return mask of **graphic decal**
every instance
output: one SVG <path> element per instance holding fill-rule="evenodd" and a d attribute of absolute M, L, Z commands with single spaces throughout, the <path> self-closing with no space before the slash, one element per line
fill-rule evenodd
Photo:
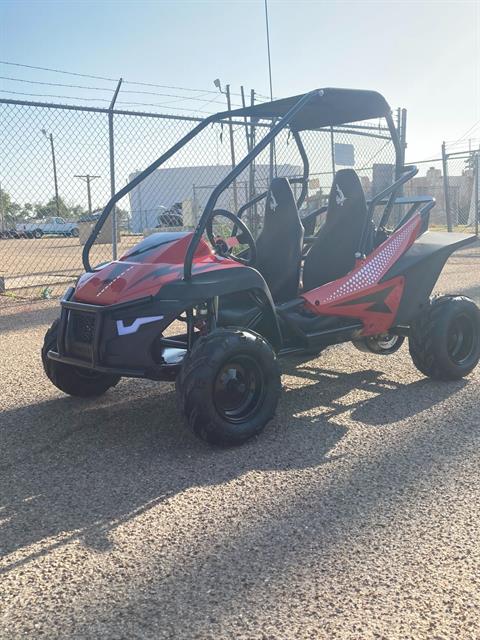
<path fill-rule="evenodd" d="M 160 232 L 155 239 L 155 245 L 149 244 L 149 251 L 130 250 L 118 260 L 103 267 L 101 271 L 83 274 L 78 281 L 74 299 L 83 302 L 99 304 L 112 304 L 150 295 L 155 295 L 166 284 L 183 279 L 185 255 L 193 234 L 165 234 L 170 238 L 170 242 L 163 242 Z M 242 268 L 239 263 L 229 258 L 216 255 L 208 243 L 202 240 L 197 249 L 192 267 L 192 276 L 219 269 Z"/>
<path fill-rule="evenodd" d="M 143 317 L 135 319 L 131 325 L 125 326 L 123 319 L 116 322 L 117 330 L 119 336 L 130 335 L 137 332 L 139 328 L 143 325 L 155 322 L 164 319 L 163 315 L 159 316 Z"/>
<path fill-rule="evenodd" d="M 344 307 L 369 303 L 369 306 L 365 308 L 365 311 L 380 313 L 391 313 L 392 309 L 387 305 L 385 301 L 393 290 L 395 286 L 388 286 L 390 287 L 375 291 L 366 295 L 360 296 L 337 304 L 336 307 Z"/>
<path fill-rule="evenodd" d="M 347 199 L 337 183 L 336 186 L 336 193 L 337 191 L 336 198 L 336 204 L 342 207 Z"/>
<path fill-rule="evenodd" d="M 388 238 L 365 259 L 357 261 L 357 265 L 344 277 L 302 294 L 309 310 L 320 315 L 335 315 L 348 316 L 360 320 L 364 328 L 361 335 L 375 335 L 388 329 L 394 319 L 397 312 L 404 286 L 404 278 L 400 276 L 386 282 L 381 282 L 382 278 L 403 253 L 414 243 L 421 226 L 421 218 L 417 213 L 402 227 Z"/>
<path fill-rule="evenodd" d="M 273 212 L 275 212 L 276 208 L 277 208 L 278 204 L 274 195 L 272 191 L 270 194 L 270 207 Z"/>

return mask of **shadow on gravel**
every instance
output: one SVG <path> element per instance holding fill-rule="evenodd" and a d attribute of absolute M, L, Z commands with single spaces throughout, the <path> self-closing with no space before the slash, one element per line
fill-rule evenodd
<path fill-rule="evenodd" d="M 307 422 L 298 421 L 294 430 L 273 423 L 263 436 L 239 448 L 229 449 L 212 448 L 197 440 L 185 429 L 177 412 L 172 384 L 161 387 L 152 383 L 127 380 L 99 400 L 89 401 L 65 397 L 3 413 L 0 475 L 3 479 L 0 501 L 0 558 L 42 542 L 40 550 L 23 554 L 12 562 L 5 561 L 0 574 L 42 555 L 76 538 L 100 552 L 111 548 L 110 530 L 172 496 L 192 487 L 222 484 L 253 470 L 280 470 L 318 466 L 329 461 L 328 454 L 345 433 L 345 428 L 323 422 L 314 428 Z"/>
<path fill-rule="evenodd" d="M 57 306 L 46 307 L 42 309 L 36 308 L 34 303 L 26 303 L 30 306 L 25 309 L 21 305 L 13 311 L 14 307 L 8 308 L 6 313 L 0 315 L 0 332 L 3 335 L 14 332 L 29 330 L 36 326 L 45 325 L 49 325 L 59 314 Z"/>
<path fill-rule="evenodd" d="M 328 455 L 347 431 L 345 427 L 335 423 L 335 418 L 347 410 L 364 423 L 377 425 L 407 417 L 442 401 L 465 384 L 437 385 L 424 380 L 404 386 L 387 379 L 381 372 L 373 370 L 345 374 L 321 368 L 298 366 L 287 371 L 291 374 L 309 379 L 310 385 L 285 390 L 278 414 L 281 418 L 274 421 L 260 438 L 234 449 L 211 448 L 197 440 L 184 428 L 177 412 L 172 385 L 160 386 L 154 383 L 127 380 L 97 401 L 88 401 L 65 397 L 3 413 L 0 472 L 2 484 L 0 503 L 0 551 L 1 557 L 41 542 L 41 550 L 26 553 L 0 570 L 4 573 L 75 538 L 100 552 L 112 546 L 109 530 L 190 487 L 222 484 L 253 470 L 276 470 L 314 468 L 335 459 Z M 376 395 L 352 404 L 340 402 L 353 390 L 365 390 Z"/>
<path fill-rule="evenodd" d="M 350 411 L 352 419 L 368 425 L 381 426 L 397 422 L 418 414 L 445 400 L 461 390 L 469 383 L 468 378 L 448 383 L 435 381 L 425 378 L 406 385 L 389 379 L 384 372 L 371 369 L 359 372 L 345 373 L 309 365 L 305 367 L 288 368 L 284 370 L 286 374 L 302 377 L 312 384 L 288 391 L 288 397 L 292 404 L 292 409 L 300 405 L 303 411 L 323 408 L 322 419 L 330 419 Z M 352 392 L 361 399 L 349 402 L 347 397 Z"/>
<path fill-rule="evenodd" d="M 88 631 L 90 621 L 100 618 L 115 638 L 121 632 L 121 617 L 127 606 L 132 635 L 142 636 L 145 624 L 151 624 L 152 638 L 162 627 L 163 638 L 223 638 L 225 627 L 258 631 L 256 624 L 269 611 L 273 626 L 278 621 L 299 638 L 296 616 L 309 615 L 318 608 L 325 618 L 313 621 L 319 629 L 334 616 L 349 616 L 349 607 L 341 601 L 342 585 L 347 584 L 351 564 L 366 582 L 354 586 L 370 601 L 379 595 L 373 584 L 378 579 L 386 597 L 397 598 L 405 583 L 396 581 L 391 572 L 416 558 L 412 543 L 436 547 L 436 536 L 449 536 L 449 518 L 454 518 L 459 487 L 475 492 L 476 477 L 468 484 L 467 460 L 475 467 L 480 435 L 476 399 L 473 395 L 463 398 L 454 411 L 429 413 L 415 422 L 405 435 L 400 433 L 371 449 L 371 454 L 354 457 L 347 466 L 328 476 L 327 480 L 283 484 L 282 508 L 264 519 L 246 519 L 242 525 L 219 532 L 215 554 L 210 540 L 204 540 L 183 566 L 177 566 L 167 580 L 160 572 L 140 572 L 137 580 L 118 598 L 105 607 L 105 601 L 81 600 L 77 607 L 82 623 L 75 627 L 76 632 Z M 293 430 L 282 425 L 276 432 L 271 428 L 256 442 L 240 449 L 229 458 L 216 451 L 204 455 L 199 444 L 194 456 L 213 465 L 212 471 L 202 470 L 203 479 L 219 481 L 230 474 L 226 464 L 234 464 L 236 474 L 242 469 L 255 468 L 270 454 L 268 468 L 307 466 L 318 462 L 320 445 L 325 437 L 335 440 L 339 434 L 328 430 L 328 418 L 319 418 L 320 431 L 295 421 Z M 346 376 L 339 373 L 336 386 L 351 389 L 357 376 L 357 384 L 382 377 L 379 372 L 371 371 Z M 466 518 L 463 554 L 476 553 L 476 520 Z M 301 393 L 287 392 L 281 415 L 294 397 L 304 397 L 310 407 L 315 390 L 310 387 Z M 421 398 L 423 386 L 415 383 L 403 387 L 412 406 Z M 430 396 L 431 406 L 444 400 L 448 392 L 434 384 Z M 338 397 L 339 388 L 334 392 L 322 388 L 320 401 Z M 331 599 L 322 604 L 322 582 L 326 582 Z M 304 591 L 312 593 L 313 605 L 301 598 Z M 192 483 L 192 468 L 184 466 L 183 472 Z M 354 637 L 365 637 L 364 629 L 357 629 Z M 371 408 L 376 409 L 382 396 L 381 391 Z M 455 485 L 457 476 L 467 484 Z M 315 592 L 307 591 L 313 582 Z M 358 568 L 364 562 L 363 574 Z"/>

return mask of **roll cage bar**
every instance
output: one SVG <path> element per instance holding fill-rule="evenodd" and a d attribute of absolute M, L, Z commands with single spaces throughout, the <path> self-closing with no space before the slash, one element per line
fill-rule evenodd
<path fill-rule="evenodd" d="M 184 265 L 184 280 L 190 280 L 192 275 L 192 264 L 194 255 L 219 196 L 275 138 L 282 130 L 289 126 L 306 106 L 313 103 L 324 95 L 324 90 L 315 90 L 298 97 L 293 104 L 280 119 L 270 116 L 264 116 L 271 120 L 270 128 L 264 136 L 212 191 L 194 231 L 185 256 Z M 187 134 L 125 186 L 112 196 L 102 213 L 85 244 L 82 254 L 83 265 L 87 272 L 93 271 L 89 257 L 90 251 L 103 226 L 116 204 L 120 200 L 208 126 L 236 116 L 241 110 L 229 110 L 205 118 Z M 398 135 L 389 109 L 382 114 L 386 120 L 396 155 L 395 172 L 395 182 L 373 198 L 370 202 L 370 212 L 373 212 L 374 207 L 388 197 L 382 220 L 387 220 L 395 201 L 396 195 L 401 186 L 417 173 L 416 167 L 403 167 L 403 155 Z M 298 207 L 303 203 L 308 191 L 309 162 L 298 128 L 289 127 L 298 149 L 303 165 L 303 176 L 290 181 L 302 184 L 301 193 L 297 202 Z M 244 211 L 267 196 L 268 191 L 255 197 L 239 209 L 237 215 L 241 216 Z M 364 254 L 365 228 L 359 246 L 359 254 Z M 286 98 L 278 103 L 286 103 Z M 331 90 L 340 92 L 349 90 Z M 351 93 L 365 93 L 360 91 Z"/>

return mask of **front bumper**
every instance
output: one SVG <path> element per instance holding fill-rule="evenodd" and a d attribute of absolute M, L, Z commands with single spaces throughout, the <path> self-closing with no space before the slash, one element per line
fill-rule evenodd
<path fill-rule="evenodd" d="M 104 373 L 129 377 L 146 378 L 158 380 L 171 380 L 175 378 L 181 363 L 181 355 L 185 345 L 182 341 L 163 337 L 162 332 L 185 309 L 180 301 L 159 300 L 149 297 L 108 306 L 95 305 L 71 300 L 74 292 L 74 288 L 69 288 L 61 301 L 61 312 L 58 335 L 57 351 L 49 351 L 48 356 L 51 360 Z M 166 353 L 177 352 L 173 358 L 164 357 Z"/>

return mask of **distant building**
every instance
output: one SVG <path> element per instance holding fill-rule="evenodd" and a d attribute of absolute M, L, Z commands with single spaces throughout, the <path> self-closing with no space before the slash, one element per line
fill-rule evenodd
<path fill-rule="evenodd" d="M 372 169 L 372 182 L 369 196 L 371 197 L 379 193 L 391 185 L 395 180 L 395 167 L 393 164 L 381 163 L 374 163 Z"/>
<path fill-rule="evenodd" d="M 371 179 L 367 176 L 360 176 L 360 181 L 364 192 L 367 197 L 369 197 L 371 192 L 372 184 Z"/>
<path fill-rule="evenodd" d="M 161 212 L 172 207 L 175 203 L 186 202 L 190 205 L 183 210 L 191 211 L 190 220 L 184 220 L 185 226 L 192 226 L 200 215 L 213 189 L 232 169 L 227 165 L 217 165 L 215 166 L 198 166 L 162 168 L 155 171 L 130 192 L 131 226 L 133 232 L 139 233 L 158 225 L 158 217 Z M 264 164 L 255 165 L 255 186 L 257 194 L 268 188 L 270 167 Z M 240 206 L 248 201 L 249 187 L 248 183 L 249 175 L 245 170 L 236 182 L 237 205 Z M 233 184 L 220 196 L 216 206 L 234 211 L 234 193 Z M 302 176 L 302 168 L 296 165 L 285 164 L 277 166 L 277 176 Z M 129 175 L 130 180 L 134 179 L 140 172 Z M 296 190 L 300 191 L 300 185 L 291 185 Z"/>

